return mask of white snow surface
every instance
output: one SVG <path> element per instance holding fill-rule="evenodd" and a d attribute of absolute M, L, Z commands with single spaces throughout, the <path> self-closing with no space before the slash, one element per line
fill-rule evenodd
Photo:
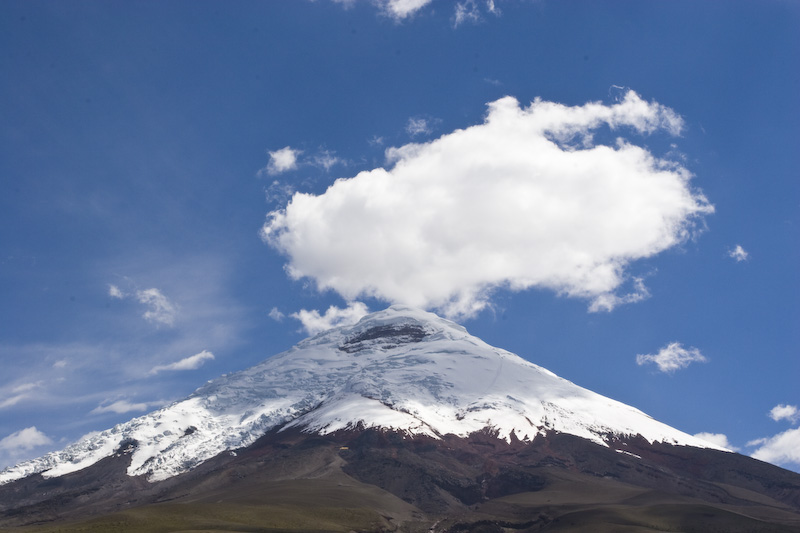
<path fill-rule="evenodd" d="M 659 422 L 635 408 L 591 392 L 509 352 L 486 344 L 458 325 L 427 312 L 400 306 L 395 306 L 364 317 L 356 325 L 335 328 L 311 338 L 247 370 L 220 377 L 197 390 L 186 399 L 101 432 L 91 434 L 63 449 L 0 471 L 0 485 L 39 472 L 45 477 L 59 476 L 85 468 L 136 443 L 127 474 L 158 481 L 183 473 L 222 452 L 248 446 L 271 429 L 285 425 L 323 434 L 356 427 L 382 428 L 437 438 L 448 433 L 463 437 L 486 428 L 504 439 L 532 440 L 551 431 L 573 434 L 605 446 L 638 434 L 650 442 L 658 441 L 704 448 L 724 449 Z"/>

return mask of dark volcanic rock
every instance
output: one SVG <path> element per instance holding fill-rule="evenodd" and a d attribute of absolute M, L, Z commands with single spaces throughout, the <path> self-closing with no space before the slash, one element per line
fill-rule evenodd
<path fill-rule="evenodd" d="M 428 332 L 421 326 L 414 324 L 405 324 L 403 325 L 386 325 L 373 327 L 346 340 L 339 348 L 339 349 L 348 353 L 354 353 L 359 351 L 364 347 L 365 343 L 370 342 L 370 346 L 374 347 L 377 343 L 382 349 L 387 350 L 401 345 L 420 342 L 428 336 Z"/>

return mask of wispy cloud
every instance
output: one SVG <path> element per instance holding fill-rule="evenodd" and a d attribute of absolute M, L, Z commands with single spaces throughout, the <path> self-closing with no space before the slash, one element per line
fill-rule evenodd
<path fill-rule="evenodd" d="M 408 120 L 405 130 L 408 134 L 413 137 L 420 135 L 426 135 L 431 133 L 431 127 L 427 119 L 419 117 L 413 117 Z"/>
<path fill-rule="evenodd" d="M 273 180 L 270 185 L 264 189 L 265 199 L 268 204 L 278 205 L 283 204 L 289 200 L 295 191 L 294 187 L 291 185 L 277 180 Z"/>
<path fill-rule="evenodd" d="M 270 311 L 268 315 L 270 318 L 278 322 L 282 322 L 285 317 L 285 314 L 279 310 L 278 309 L 277 307 L 273 307 Z"/>
<path fill-rule="evenodd" d="M 481 18 L 480 12 L 476 0 L 465 0 L 457 3 L 456 4 L 453 21 L 453 26 L 457 27 L 466 22 L 475 23 L 479 22 Z"/>
<path fill-rule="evenodd" d="M 119 286 L 112 284 L 108 284 L 108 295 L 114 299 L 123 300 L 133 297 L 136 301 L 149 307 L 142 316 L 146 321 L 168 326 L 174 326 L 178 310 L 177 305 L 164 295 L 160 289 L 156 288 L 152 288 L 141 290 L 134 290 L 130 292 L 123 291 Z"/>
<path fill-rule="evenodd" d="M 636 356 L 636 361 L 639 366 L 654 362 L 662 373 L 673 373 L 678 370 L 687 367 L 694 362 L 706 362 L 709 360 L 700 353 L 699 349 L 693 347 L 685 348 L 678 342 L 672 342 L 663 348 L 656 354 L 641 354 Z"/>
<path fill-rule="evenodd" d="M 22 383 L 11 387 L 6 391 L 0 390 L 0 409 L 2 409 L 14 406 L 31 396 L 34 391 L 42 386 L 42 381 Z"/>
<path fill-rule="evenodd" d="M 368 0 L 373 4 L 377 6 L 382 14 L 398 22 L 411 18 L 425 7 L 432 3 L 432 0 Z M 495 0 L 463 0 L 456 2 L 453 19 L 453 26 L 457 27 L 465 22 L 478 22 L 482 20 L 482 11 L 496 15 L 500 15 L 500 10 L 496 7 Z M 352 7 L 358 0 L 333 0 L 334 2 L 342 5 L 346 8 Z"/>
<path fill-rule="evenodd" d="M 141 303 L 149 306 L 151 308 L 142 315 L 147 321 L 170 326 L 174 326 L 177 313 L 177 306 L 172 302 L 157 288 L 149 288 L 151 289 L 141 290 L 136 292 L 136 299 Z"/>
<path fill-rule="evenodd" d="M 109 288 L 108 293 L 110 297 L 118 299 L 124 299 L 125 295 L 121 289 L 117 286 L 113 284 L 109 284 Z"/>
<path fill-rule="evenodd" d="M 173 363 L 164 365 L 157 365 L 150 370 L 149 374 L 156 374 L 165 371 L 174 371 L 193 370 L 199 368 L 207 361 L 215 358 L 211 352 L 205 350 L 201 352 L 185 358 Z"/>
<path fill-rule="evenodd" d="M 123 399 L 108 403 L 103 403 L 95 408 L 89 413 L 95 415 L 109 413 L 122 414 L 132 412 L 141 412 L 145 411 L 152 406 L 158 405 L 162 402 L 144 402 L 134 403 Z"/>
<path fill-rule="evenodd" d="M 323 331 L 339 326 L 354 324 L 369 312 L 366 305 L 361 302 L 350 302 L 346 308 L 341 308 L 334 306 L 330 306 L 327 311 L 323 314 L 316 310 L 303 310 L 291 314 L 290 316 L 300 321 L 305 331 L 310 335 L 314 335 Z"/>
<path fill-rule="evenodd" d="M 742 246 L 737 244 L 735 247 L 728 252 L 729 257 L 733 258 L 735 261 L 740 262 L 745 261 L 749 258 L 749 254 Z"/>
<path fill-rule="evenodd" d="M 333 289 L 350 302 L 365 296 L 439 311 L 451 317 L 468 317 L 487 306 L 493 289 L 547 288 L 568 296 L 589 299 L 591 311 L 606 310 L 647 297 L 645 285 L 634 277 L 632 294 L 617 293 L 633 278 L 626 272 L 633 261 L 653 256 L 689 239 L 701 218 L 714 210 L 703 195 L 690 187 L 691 173 L 677 162 L 657 158 L 646 149 L 619 138 L 613 145 L 595 144 L 592 133 L 605 125 L 621 135 L 624 130 L 641 136 L 661 131 L 678 136 L 684 123 L 673 110 L 629 92 L 612 105 L 593 103 L 572 107 L 537 99 L 526 108 L 509 96 L 491 103 L 484 123 L 449 133 L 429 142 L 412 144 L 386 150 L 391 169 L 377 168 L 336 182 L 322 195 L 296 193 L 284 209 L 271 212 L 262 230 L 262 238 L 289 258 L 287 271 L 293 279 L 311 278 L 321 290 Z"/>
<path fill-rule="evenodd" d="M 313 157 L 313 161 L 314 165 L 321 167 L 328 171 L 334 166 L 344 164 L 344 161 L 331 150 L 323 149 Z"/>

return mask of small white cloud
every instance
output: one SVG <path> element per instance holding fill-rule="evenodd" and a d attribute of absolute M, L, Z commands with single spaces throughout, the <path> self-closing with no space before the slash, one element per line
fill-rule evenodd
<path fill-rule="evenodd" d="M 109 404 L 101 404 L 89 413 L 94 415 L 108 413 L 122 414 L 130 412 L 142 412 L 147 410 L 150 404 L 145 402 L 137 403 L 133 403 L 126 400 L 119 400 Z"/>
<path fill-rule="evenodd" d="M 177 362 L 165 365 L 159 365 L 152 368 L 149 373 L 152 375 L 164 371 L 172 371 L 193 370 L 198 368 L 204 364 L 208 360 L 212 360 L 215 358 L 212 352 L 205 350 L 192 356 L 187 357 Z"/>
<path fill-rule="evenodd" d="M 760 446 L 750 455 L 757 459 L 775 464 L 782 465 L 792 464 L 796 466 L 800 466 L 800 428 L 793 428 L 778 434 L 772 437 L 751 441 L 748 445 Z"/>
<path fill-rule="evenodd" d="M 728 437 L 724 434 L 718 433 L 714 433 L 702 432 L 694 435 L 694 437 L 698 438 L 705 441 L 727 449 L 733 451 L 738 451 L 738 448 L 730 444 Z"/>
<path fill-rule="evenodd" d="M 694 362 L 706 362 L 707 358 L 701 354 L 697 348 L 684 348 L 679 342 L 672 342 L 662 349 L 656 354 L 636 355 L 636 361 L 639 366 L 652 362 L 656 364 L 661 372 L 667 373 L 671 373 L 688 366 Z"/>
<path fill-rule="evenodd" d="M 125 298 L 125 294 L 115 285 L 111 284 L 109 284 L 109 288 L 108 293 L 110 297 L 118 299 L 122 299 Z"/>
<path fill-rule="evenodd" d="M 800 420 L 800 411 L 797 406 L 791 405 L 785 405 L 781 404 L 776 406 L 770 411 L 769 416 L 775 421 L 786 420 L 793 423 Z"/>
<path fill-rule="evenodd" d="M 20 451 L 26 451 L 38 447 L 53 444 L 53 441 L 42 432 L 38 430 L 34 425 L 11 434 L 0 440 L 0 452 L 12 455 Z"/>
<path fill-rule="evenodd" d="M 363 302 L 350 302 L 346 308 L 339 308 L 335 306 L 330 306 L 327 311 L 323 314 L 316 310 L 303 310 L 291 314 L 290 316 L 300 321 L 305 331 L 311 336 L 335 327 L 354 324 L 368 313 L 368 308 Z"/>
<path fill-rule="evenodd" d="M 173 326 L 175 322 L 177 311 L 176 305 L 172 302 L 156 288 L 149 288 L 151 289 L 141 290 L 136 292 L 136 298 L 141 303 L 150 306 L 150 309 L 141 316 L 150 322 L 155 322 L 169 326 Z"/>
<path fill-rule="evenodd" d="M 277 307 L 273 307 L 270 311 L 268 315 L 270 318 L 278 322 L 281 322 L 285 317 L 284 313 L 277 309 Z"/>
<path fill-rule="evenodd" d="M 67 366 L 68 362 L 66 359 L 62 359 L 57 361 L 52 364 L 53 368 L 64 368 Z"/>
<path fill-rule="evenodd" d="M 594 143 L 593 134 L 600 129 L 644 135 L 661 130 L 673 135 L 679 134 L 684 122 L 673 110 L 629 91 L 612 106 L 594 102 L 572 107 L 538 99 L 526 107 L 510 96 L 490 103 L 484 123 L 453 131 L 429 142 L 413 143 L 386 150 L 389 168 L 377 168 L 335 181 L 322 195 L 295 193 L 284 209 L 271 211 L 261 233 L 263 240 L 288 257 L 287 272 L 294 279 L 311 278 L 320 290 L 333 289 L 349 302 L 370 296 L 394 303 L 437 310 L 450 317 L 469 317 L 488 305 L 493 290 L 550 289 L 561 295 L 587 299 L 592 310 L 606 310 L 647 297 L 646 287 L 627 271 L 631 264 L 679 245 L 702 229 L 702 218 L 715 210 L 701 193 L 690 186 L 692 174 L 678 162 L 658 158 L 645 148 L 620 139 L 608 145 Z M 619 293 L 633 279 L 635 289 L 630 295 Z"/>
<path fill-rule="evenodd" d="M 423 118 L 417 118 L 413 117 L 409 119 L 405 129 L 407 133 L 413 137 L 416 136 L 426 134 L 430 134 L 432 130 L 429 125 L 427 120 Z"/>
<path fill-rule="evenodd" d="M 368 140 L 368 144 L 371 146 L 382 146 L 385 142 L 383 137 L 376 135 L 369 139 Z"/>
<path fill-rule="evenodd" d="M 270 160 L 267 166 L 259 171 L 259 175 L 263 175 L 265 173 L 269 175 L 275 175 L 292 170 L 297 168 L 297 158 L 301 152 L 300 150 L 295 150 L 288 146 L 275 151 L 269 151 Z"/>
<path fill-rule="evenodd" d="M 745 261 L 749 258 L 749 253 L 740 245 L 737 244 L 733 249 L 729 251 L 728 255 L 736 261 L 739 262 Z"/>

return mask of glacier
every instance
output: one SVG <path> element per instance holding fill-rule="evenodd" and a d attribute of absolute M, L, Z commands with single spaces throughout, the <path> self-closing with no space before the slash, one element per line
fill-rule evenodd
<path fill-rule="evenodd" d="M 479 431 L 489 431 L 503 439 L 529 441 L 553 431 L 579 436 L 603 446 L 637 436 L 653 442 L 726 450 L 657 421 L 635 408 L 587 390 L 509 352 L 484 343 L 461 326 L 428 312 L 403 306 L 396 306 L 365 316 L 355 325 L 335 328 L 305 340 L 249 369 L 223 376 L 204 385 L 187 398 L 104 431 L 92 433 L 63 449 L 0 471 L 0 485 L 38 473 L 47 478 L 75 472 L 114 454 L 131 453 L 127 474 L 157 482 L 185 472 L 218 454 L 249 446 L 271 429 L 295 427 L 310 433 L 326 434 L 346 429 L 379 428 L 435 438 L 449 434 L 464 437 Z"/>

